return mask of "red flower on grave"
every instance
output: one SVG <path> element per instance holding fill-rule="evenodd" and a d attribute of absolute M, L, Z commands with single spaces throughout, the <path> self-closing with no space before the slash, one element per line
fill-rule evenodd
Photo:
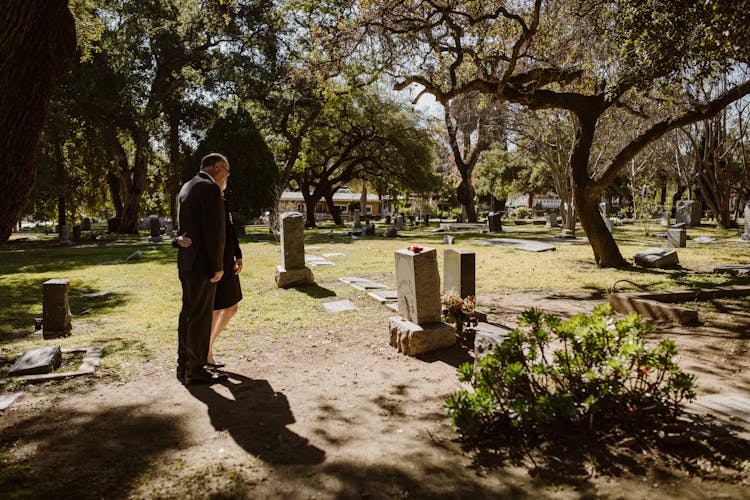
<path fill-rule="evenodd" d="M 417 253 L 421 253 L 424 249 L 423 247 L 416 245 L 413 246 L 409 248 L 409 250 L 414 253 L 417 254 Z"/>

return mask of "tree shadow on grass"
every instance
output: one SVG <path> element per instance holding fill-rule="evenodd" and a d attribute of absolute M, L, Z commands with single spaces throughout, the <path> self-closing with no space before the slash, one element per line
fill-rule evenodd
<path fill-rule="evenodd" d="M 499 468 L 508 465 L 531 465 L 530 474 L 537 484 L 569 485 L 582 491 L 591 487 L 590 479 L 597 475 L 620 477 L 630 475 L 646 477 L 647 471 L 656 471 L 661 475 L 660 482 L 685 480 L 685 472 L 691 476 L 715 475 L 718 468 L 730 480 L 738 475 L 743 464 L 750 460 L 750 443 L 736 435 L 740 428 L 719 423 L 709 417 L 690 414 L 669 430 L 678 431 L 665 436 L 652 426 L 644 425 L 630 433 L 594 436 L 589 434 L 562 430 L 553 438 L 533 443 L 523 442 L 519 439 L 512 443 L 464 443 L 464 449 L 474 454 L 475 465 L 490 468 Z"/>
<path fill-rule="evenodd" d="M 189 386 L 192 395 L 207 405 L 209 418 L 216 431 L 227 431 L 235 441 L 240 446 L 252 456 L 256 456 L 269 463 L 280 464 L 298 464 L 310 465 L 322 463 L 326 455 L 324 451 L 310 444 L 308 440 L 289 430 L 287 426 L 295 422 L 294 417 L 285 394 L 274 391 L 267 380 L 254 380 L 235 373 L 229 373 L 229 379 L 221 384 L 230 391 L 231 398 L 224 395 L 211 386 Z"/>
<path fill-rule="evenodd" d="M 12 498 L 124 498 L 138 477 L 149 469 L 153 460 L 167 452 L 178 449 L 183 436 L 175 419 L 149 413 L 149 408 L 139 405 L 124 405 L 119 407 L 87 408 L 73 411 L 50 407 L 41 415 L 33 415 L 15 424 L 11 431 L 4 428 L 0 442 L 0 455 L 3 459 L 3 465 L 0 469 L 0 491 Z"/>
<path fill-rule="evenodd" d="M 319 299 L 333 297 L 337 296 L 336 292 L 330 289 L 315 284 L 313 285 L 309 285 L 292 287 L 293 289 L 303 293 L 313 298 Z"/>

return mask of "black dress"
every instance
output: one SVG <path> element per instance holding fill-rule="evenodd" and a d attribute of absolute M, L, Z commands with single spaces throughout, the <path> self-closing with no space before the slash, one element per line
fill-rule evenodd
<path fill-rule="evenodd" d="M 221 279 L 217 284 L 213 310 L 218 310 L 230 307 L 237 303 L 242 299 L 242 295 L 239 276 L 234 273 L 234 263 L 236 259 L 242 259 L 242 255 L 236 230 L 233 224 L 231 213 L 228 206 L 225 201 L 226 240 L 225 244 L 223 265 L 224 269 L 224 273 Z"/>

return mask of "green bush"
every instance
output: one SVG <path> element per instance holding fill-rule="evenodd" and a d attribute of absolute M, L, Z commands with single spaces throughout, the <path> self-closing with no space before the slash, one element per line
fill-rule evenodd
<path fill-rule="evenodd" d="M 461 381 L 471 383 L 473 391 L 463 390 L 450 396 L 445 403 L 455 428 L 466 438 L 520 435 L 529 438 L 555 434 L 559 430 L 594 432 L 601 430 L 625 429 L 631 424 L 655 426 L 677 415 L 683 401 L 694 398 L 694 376 L 683 372 L 674 360 L 677 348 L 672 340 L 663 340 L 655 348 L 648 348 L 643 335 L 652 331 L 652 327 L 641 322 L 641 317 L 633 313 L 617 322 L 608 304 L 597 308 L 591 316 L 581 314 L 567 321 L 533 308 L 526 310 L 519 318 L 519 327 L 510 333 L 509 339 L 482 360 L 477 370 L 467 363 L 458 368 Z"/>
<path fill-rule="evenodd" d="M 511 218 L 516 219 L 525 219 L 531 217 L 532 214 L 530 209 L 525 207 L 517 207 L 511 214 Z"/>

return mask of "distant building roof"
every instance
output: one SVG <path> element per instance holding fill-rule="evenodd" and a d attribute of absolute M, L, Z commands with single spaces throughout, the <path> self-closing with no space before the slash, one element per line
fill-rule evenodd
<path fill-rule="evenodd" d="M 362 193 L 344 192 L 339 191 L 334 194 L 333 199 L 334 203 L 338 202 L 347 203 L 354 201 L 359 201 Z M 281 201 L 305 201 L 302 192 L 285 190 L 281 196 Z M 375 194 L 367 193 L 367 202 L 380 202 L 379 197 Z"/>

